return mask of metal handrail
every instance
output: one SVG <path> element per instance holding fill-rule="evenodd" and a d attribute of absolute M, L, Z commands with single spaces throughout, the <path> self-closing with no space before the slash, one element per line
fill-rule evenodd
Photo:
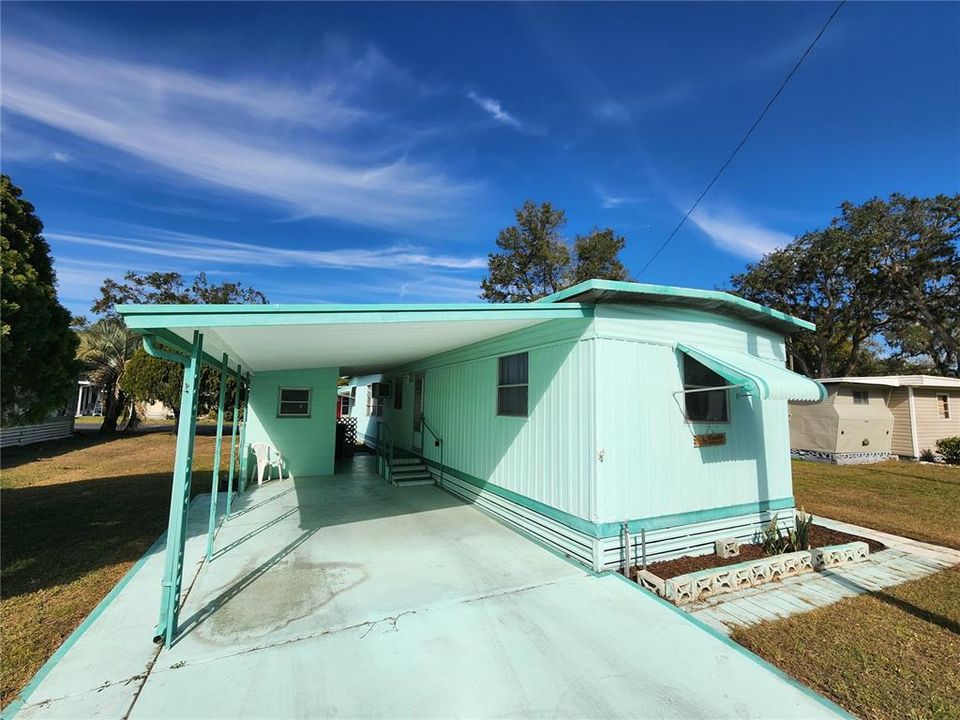
<path fill-rule="evenodd" d="M 444 464 L 443 459 L 444 445 L 443 440 L 427 423 L 424 416 L 421 414 L 420 419 L 421 425 L 429 431 L 434 438 L 436 444 L 440 449 L 440 459 L 439 457 L 440 473 L 438 483 L 442 488 L 443 482 Z"/>
<path fill-rule="evenodd" d="M 377 454 L 385 460 L 388 467 L 393 464 L 393 431 L 388 423 L 377 420 Z M 381 429 L 386 431 L 388 437 L 384 440 L 380 436 Z"/>

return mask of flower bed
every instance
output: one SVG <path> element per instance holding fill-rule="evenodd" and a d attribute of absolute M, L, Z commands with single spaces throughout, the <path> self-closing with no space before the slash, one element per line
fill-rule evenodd
<path fill-rule="evenodd" d="M 754 557 L 744 561 L 742 555 L 735 558 L 722 559 L 716 556 L 703 556 L 717 561 L 712 566 L 702 569 L 665 578 L 654 572 L 654 566 L 668 563 L 653 564 L 646 570 L 637 570 L 634 575 L 636 582 L 677 605 L 682 605 L 708 597 L 787 578 L 809 572 L 826 570 L 866 559 L 871 549 L 866 540 L 856 540 L 840 544 L 828 545 L 813 549 L 771 556 Z"/>

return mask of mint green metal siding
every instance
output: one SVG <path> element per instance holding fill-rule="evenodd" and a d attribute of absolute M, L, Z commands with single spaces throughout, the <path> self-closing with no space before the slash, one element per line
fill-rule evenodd
<path fill-rule="evenodd" d="M 409 449 L 412 437 L 414 375 L 424 372 L 424 419 L 443 439 L 444 465 L 578 517 L 592 519 L 596 515 L 593 484 L 594 444 L 594 370 L 592 342 L 589 338 L 590 320 L 582 321 L 554 321 L 422 361 L 388 377 L 405 377 L 403 410 L 394 412 L 391 398 L 384 416 L 400 446 Z M 497 416 L 497 357 L 521 351 L 529 351 L 527 418 Z M 429 433 L 424 434 L 424 456 L 439 462 L 440 452 Z"/>
<path fill-rule="evenodd" d="M 330 475 L 334 472 L 336 382 L 338 375 L 338 368 L 319 368 L 306 370 L 266 372 L 257 373 L 252 379 L 250 397 L 250 417 L 246 435 L 247 448 L 255 442 L 267 442 L 277 448 L 284 457 L 289 469 L 295 476 Z M 311 388 L 311 413 L 309 418 L 278 417 L 278 399 L 280 387 Z M 251 460 L 250 467 L 255 467 Z"/>
<path fill-rule="evenodd" d="M 763 328 L 738 319 L 699 310 L 658 306 L 626 305 L 598 305 L 595 310 L 595 328 L 598 336 L 625 340 L 632 339 L 671 345 L 681 342 L 700 347 L 724 350 L 736 350 L 770 360 L 785 361 L 786 355 L 782 336 L 775 331 Z"/>
<path fill-rule="evenodd" d="M 682 394 L 682 362 L 679 352 L 669 345 L 629 340 L 597 339 L 598 386 L 597 391 L 597 444 L 605 458 L 598 466 L 598 507 L 601 522 L 696 512 L 792 496 L 786 401 L 777 400 L 756 401 L 730 390 L 730 422 L 690 425 L 685 420 Z M 769 339 L 757 338 L 751 333 L 740 333 L 726 324 L 700 323 L 693 325 L 678 324 L 671 327 L 650 326 L 645 334 L 661 339 L 696 336 L 700 346 L 716 345 L 746 351 L 755 340 L 762 340 L 755 347 L 776 351 Z M 727 433 L 725 446 L 694 448 L 693 437 L 697 433 Z"/>

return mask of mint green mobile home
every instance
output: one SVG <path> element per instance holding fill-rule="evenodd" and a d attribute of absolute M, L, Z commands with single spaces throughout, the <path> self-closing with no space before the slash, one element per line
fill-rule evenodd
<path fill-rule="evenodd" d="M 349 376 L 355 399 L 347 409 L 357 419 L 358 437 L 379 453 L 384 482 L 423 477 L 593 569 L 616 568 L 625 560 L 645 554 L 648 561 L 711 550 L 716 537 L 751 538 L 775 513 L 786 526 L 794 519 L 787 402 L 818 402 L 826 395 L 821 385 L 785 369 L 785 336 L 814 329 L 809 323 L 722 292 L 593 280 L 530 304 L 397 305 L 125 306 L 120 311 L 132 328 L 144 335 L 148 350 L 175 355 L 186 367 L 183 398 L 188 401 L 192 371 L 204 362 L 225 367 L 248 387 L 245 421 L 233 442 L 240 446 L 237 485 L 247 482 L 252 468 L 249 447 L 266 442 L 283 454 L 285 469 L 300 481 L 334 473 L 339 377 Z M 176 525 L 189 490 L 189 447 L 178 448 L 170 536 L 183 535 Z M 177 558 L 170 555 L 165 588 L 177 587 Z M 174 626 L 178 592 L 167 590 L 167 620 Z M 180 413 L 187 420 L 180 441 L 192 437 L 190 413 Z"/>

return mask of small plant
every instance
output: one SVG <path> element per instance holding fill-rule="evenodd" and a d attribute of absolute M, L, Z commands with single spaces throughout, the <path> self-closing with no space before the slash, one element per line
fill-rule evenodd
<path fill-rule="evenodd" d="M 809 536 L 811 527 L 813 524 L 813 515 L 806 513 L 803 506 L 800 512 L 796 515 L 795 526 L 796 524 L 794 548 L 797 550 L 806 550 L 810 549 Z"/>
<path fill-rule="evenodd" d="M 960 436 L 939 439 L 936 443 L 937 450 L 945 463 L 953 465 L 960 465 Z"/>
<path fill-rule="evenodd" d="M 921 452 L 919 457 L 920 461 L 927 462 L 935 462 L 936 458 L 934 453 L 931 449 L 927 448 Z"/>
<path fill-rule="evenodd" d="M 813 515 L 805 513 L 801 508 L 801 512 L 796 515 L 795 529 L 784 530 L 778 526 L 778 515 L 775 514 L 764 530 L 762 536 L 762 548 L 767 555 L 775 555 L 809 549 L 809 532 L 813 522 Z"/>

